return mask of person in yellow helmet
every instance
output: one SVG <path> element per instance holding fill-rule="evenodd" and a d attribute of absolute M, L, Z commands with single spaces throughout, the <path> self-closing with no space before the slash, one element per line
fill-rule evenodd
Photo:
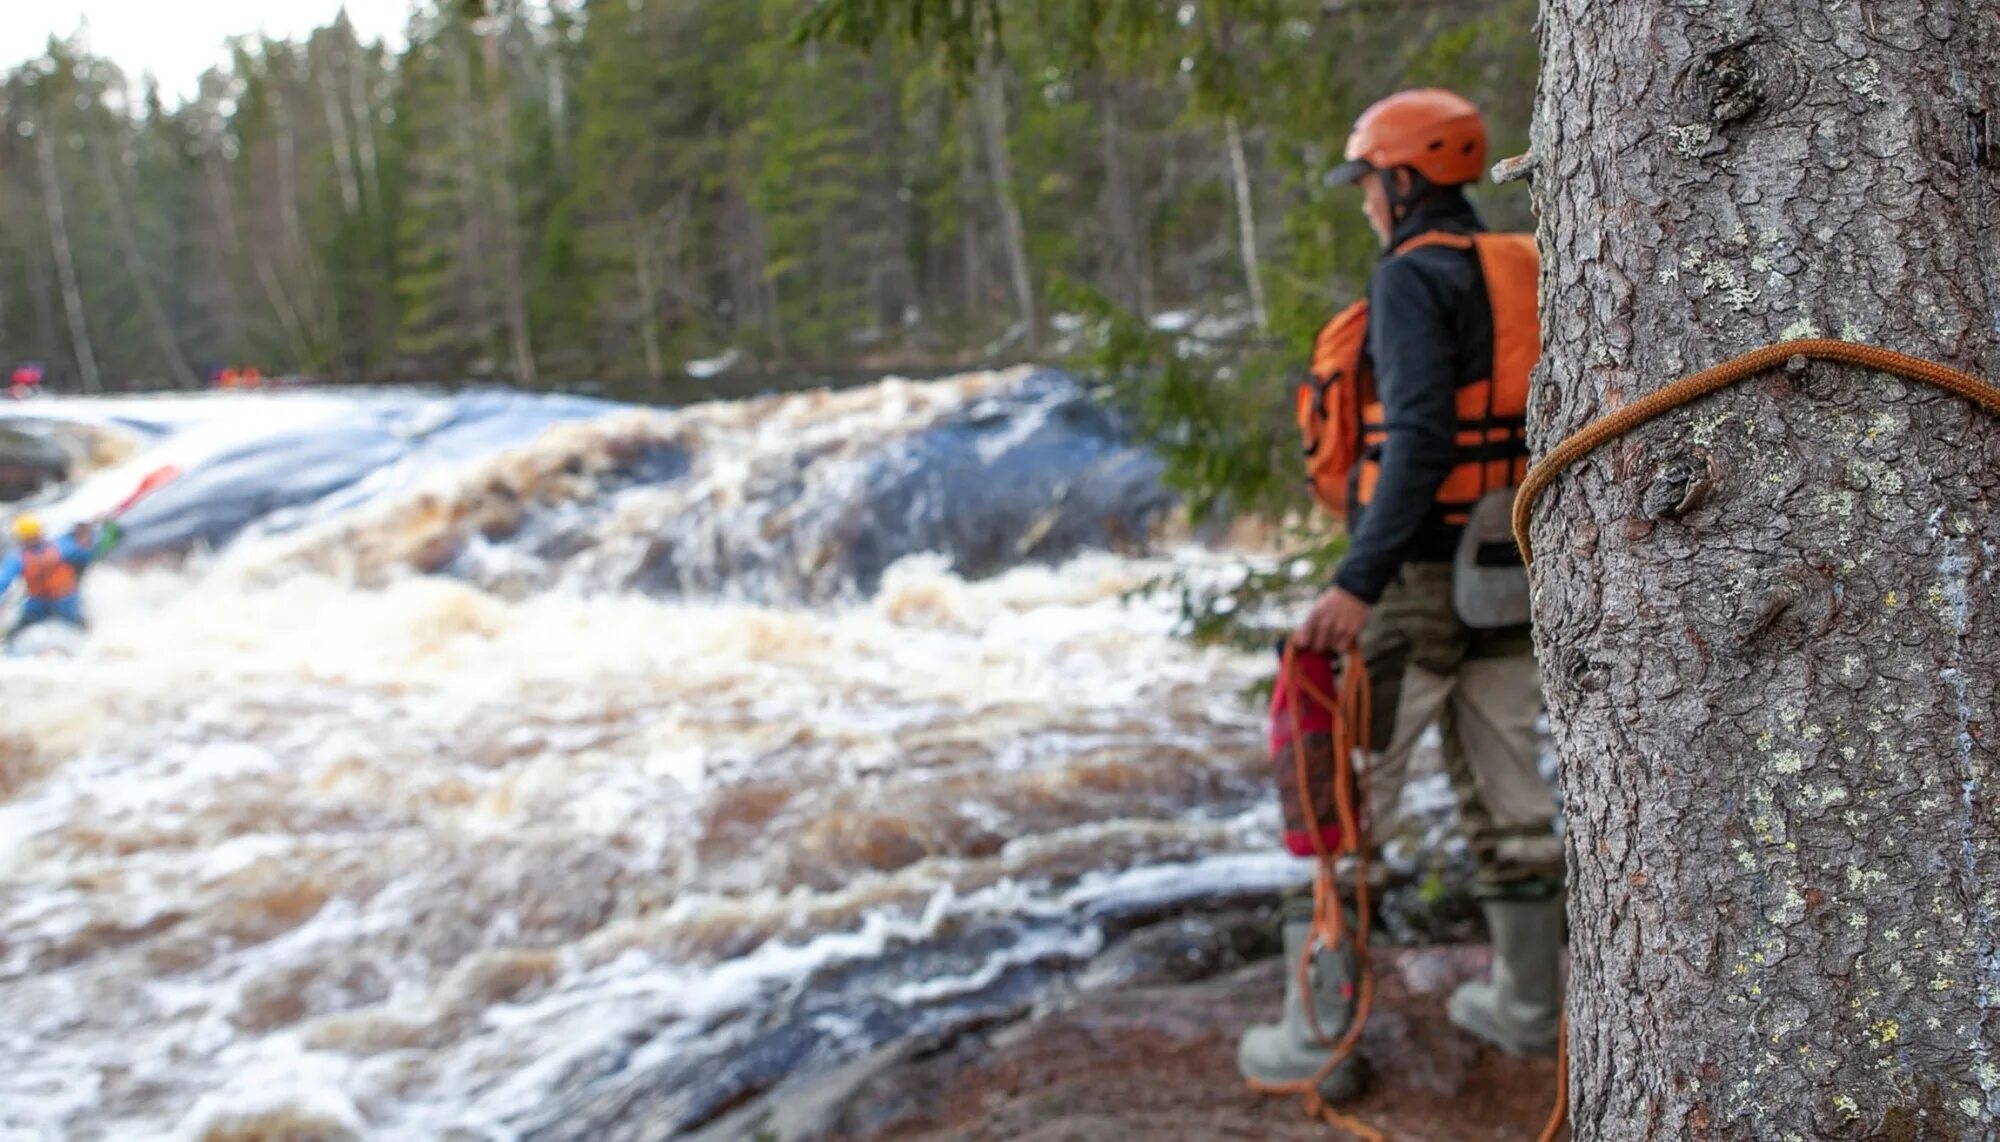
<path fill-rule="evenodd" d="M 15 517 L 12 529 L 19 548 L 0 564 L 0 597 L 19 579 L 25 586 L 27 595 L 14 624 L 5 636 L 8 643 L 28 627 L 50 620 L 60 620 L 81 629 L 87 627 L 79 592 L 81 574 L 91 563 L 107 554 L 123 537 L 117 522 L 109 521 L 98 527 L 80 525 L 72 534 L 52 543 L 45 535 L 41 520 L 30 512 Z"/>

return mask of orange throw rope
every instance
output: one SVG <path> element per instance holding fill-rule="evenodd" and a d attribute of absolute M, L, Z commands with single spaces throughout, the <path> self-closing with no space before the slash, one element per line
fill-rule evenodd
<path fill-rule="evenodd" d="M 1361 834 L 1363 817 L 1357 808 L 1354 754 L 1369 743 L 1370 692 L 1365 667 L 1358 651 L 1348 653 L 1340 671 L 1337 699 L 1321 691 L 1296 665 L 1295 653 L 1288 643 L 1283 660 L 1284 679 L 1294 688 L 1289 710 L 1299 795 L 1305 826 L 1315 850 L 1314 915 L 1310 934 L 1296 968 L 1309 1025 L 1316 1040 L 1325 1046 L 1329 1041 L 1310 999 L 1310 966 L 1319 949 L 1337 950 L 1351 941 L 1357 964 L 1355 1008 L 1349 1027 L 1332 1046 L 1329 1058 L 1311 1078 L 1297 1083 L 1271 1084 L 1249 1079 L 1249 1085 L 1261 1094 L 1301 1097 L 1306 1113 L 1368 1142 L 1386 1142 L 1386 1135 L 1325 1103 L 1318 1086 L 1352 1055 L 1371 1010 L 1374 986 L 1368 950 L 1370 918 L 1367 849 Z M 1300 710 L 1307 698 L 1320 704 L 1331 715 L 1335 803 L 1340 829 L 1338 850 L 1328 850 L 1315 812 Z M 1356 860 L 1356 921 L 1350 930 L 1339 891 L 1336 862 L 1344 855 Z"/>
<path fill-rule="evenodd" d="M 1559 1019 L 1558 1030 L 1556 1088 L 1556 1099 L 1552 1112 L 1539 1137 L 1539 1142 L 1554 1142 L 1560 1135 L 1567 1121 L 1568 1103 L 1568 1057 L 1569 1037 L 1566 1013 Z"/>

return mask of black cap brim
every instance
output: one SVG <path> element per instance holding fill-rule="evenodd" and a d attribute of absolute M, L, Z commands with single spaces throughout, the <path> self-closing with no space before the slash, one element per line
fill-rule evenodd
<path fill-rule="evenodd" d="M 1358 182 L 1366 175 L 1374 170 L 1373 166 L 1364 159 L 1351 159 L 1334 168 L 1326 177 L 1326 184 L 1336 186 L 1352 185 Z"/>

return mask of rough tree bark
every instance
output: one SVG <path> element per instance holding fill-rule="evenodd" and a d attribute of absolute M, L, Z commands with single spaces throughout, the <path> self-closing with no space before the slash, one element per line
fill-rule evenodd
<path fill-rule="evenodd" d="M 1534 522 L 1537 633 L 1570 824 L 1573 1106 L 1579 1138 L 1989 1138 L 2000 1115 L 2000 805 L 2000 625 L 2000 423 L 1951 396 L 1856 369 L 1814 363 L 1757 379 L 1645 426 L 1576 467 L 1543 498 Z M 1924 355 L 2000 380 L 2000 139 L 2000 16 L 1988 0 L 1543 0 L 1534 179 L 1545 253 L 1545 358 L 1533 405 L 1537 449 L 1672 379 L 1766 342 L 1808 334 L 1848 338 Z"/>

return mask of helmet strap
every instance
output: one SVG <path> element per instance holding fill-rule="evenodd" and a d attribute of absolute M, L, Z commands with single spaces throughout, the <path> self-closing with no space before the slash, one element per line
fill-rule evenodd
<path fill-rule="evenodd" d="M 1392 222 L 1401 224 L 1416 207 L 1431 196 L 1436 187 L 1422 174 L 1408 165 L 1374 171 L 1391 209 Z"/>

